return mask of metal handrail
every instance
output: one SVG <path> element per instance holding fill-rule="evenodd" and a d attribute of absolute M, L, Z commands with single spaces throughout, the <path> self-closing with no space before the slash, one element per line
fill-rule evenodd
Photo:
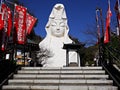
<path fill-rule="evenodd" d="M 14 70 L 16 71 L 11 72 L 6 79 L 1 82 L 3 83 L 0 83 L 0 90 L 1 90 L 3 85 L 7 83 L 9 79 L 13 77 L 14 73 L 18 71 L 21 67 L 19 66 Z"/>
<path fill-rule="evenodd" d="M 105 69 L 106 72 L 109 74 L 110 77 L 114 81 L 115 84 L 119 89 L 120 90 L 120 82 L 118 78 L 118 76 L 120 77 L 119 75 L 120 75 L 120 72 L 118 71 L 118 72 L 113 73 L 114 71 L 116 71 L 116 68 L 113 66 L 113 63 L 112 64 L 107 64 L 102 61 L 105 61 L 105 57 L 104 60 L 102 60 L 101 65 L 102 65 L 102 67 Z M 112 58 L 114 58 L 114 60 L 118 61 L 119 64 L 120 64 L 120 59 L 118 58 L 113 54 L 113 52 L 112 52 L 112 48 L 111 49 L 106 47 L 104 47 L 104 50 L 107 50 Z M 119 74 L 117 77 L 115 74 Z M 114 53 L 115 53 L 115 50 L 114 50 Z M 112 69 L 110 70 L 110 69 Z M 113 69 L 115 69 L 113 70 Z M 117 53 L 117 52 L 116 53 Z M 103 54 L 104 55 L 104 54 Z M 104 57 L 104 56 L 103 56 Z"/>
<path fill-rule="evenodd" d="M 120 59 L 115 56 L 110 50 L 108 50 L 110 49 L 105 47 L 106 50 L 110 53 L 112 58 L 114 58 L 115 61 L 116 59 L 117 63 L 118 61 L 120 65 Z M 112 49 L 112 48 L 111 47 L 111 49 Z M 115 51 L 114 50 L 114 52 L 115 52 Z M 117 53 L 117 52 L 116 51 L 116 53 Z"/>
<path fill-rule="evenodd" d="M 102 66 L 104 69 L 109 75 L 115 83 L 118 88 L 120 89 L 120 83 L 112 74 L 102 62 Z"/>
<path fill-rule="evenodd" d="M 115 53 L 116 53 L 120 54 L 120 51 L 112 48 L 113 47 L 107 47 L 109 48 L 108 51 L 109 49 Z"/>

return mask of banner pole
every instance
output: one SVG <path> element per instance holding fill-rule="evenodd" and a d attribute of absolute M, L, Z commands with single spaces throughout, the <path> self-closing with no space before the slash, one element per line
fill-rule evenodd
<path fill-rule="evenodd" d="M 16 59 L 16 53 L 17 55 L 16 50 L 17 50 L 15 41 L 14 40 L 15 31 L 14 24 L 14 19 L 13 17 L 12 20 L 12 31 L 11 29 L 12 33 L 13 45 L 14 46 L 13 49 L 13 54 L 12 57 L 13 55 L 12 60 L 13 62 L 15 57 Z M 13 8 L 13 16 L 14 18 L 15 11 L 15 4 L 12 5 L 14 5 Z M 6 1 L 7 0 L 5 0 L 5 1 Z"/>

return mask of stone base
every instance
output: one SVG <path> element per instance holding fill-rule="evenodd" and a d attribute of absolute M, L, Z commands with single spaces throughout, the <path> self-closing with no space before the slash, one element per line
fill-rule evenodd
<path fill-rule="evenodd" d="M 78 67 L 78 64 L 75 62 L 71 62 L 69 65 L 69 67 Z"/>

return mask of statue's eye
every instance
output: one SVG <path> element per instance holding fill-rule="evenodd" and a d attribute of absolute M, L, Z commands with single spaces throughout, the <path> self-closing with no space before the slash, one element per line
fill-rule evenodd
<path fill-rule="evenodd" d="M 63 27 L 65 26 L 65 23 L 60 23 L 60 26 Z"/>
<path fill-rule="evenodd" d="M 56 23 L 51 23 L 51 26 L 56 26 Z"/>

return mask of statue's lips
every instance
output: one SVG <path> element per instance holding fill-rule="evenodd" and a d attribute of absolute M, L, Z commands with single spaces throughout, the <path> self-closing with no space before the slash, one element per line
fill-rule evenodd
<path fill-rule="evenodd" d="M 56 33 L 60 33 L 60 31 L 56 31 Z"/>

